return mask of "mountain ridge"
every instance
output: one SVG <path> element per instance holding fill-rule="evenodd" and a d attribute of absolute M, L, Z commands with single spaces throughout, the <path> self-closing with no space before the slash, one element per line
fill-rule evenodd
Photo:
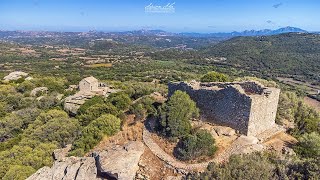
<path fill-rule="evenodd" d="M 0 36 L 3 35 L 7 34 L 14 35 L 12 34 L 25 35 L 30 35 L 34 34 L 39 35 L 59 33 L 63 34 L 63 33 L 86 34 L 92 34 L 90 35 L 99 34 L 106 34 L 139 35 L 143 35 L 166 36 L 178 36 L 201 37 L 220 37 L 229 38 L 237 36 L 254 36 L 273 35 L 285 33 L 295 32 L 298 33 L 316 33 L 299 28 L 295 27 L 287 26 L 288 27 L 284 27 L 277 29 L 273 30 L 271 29 L 251 30 L 227 32 L 207 33 L 189 32 L 185 32 L 175 33 L 158 29 L 149 29 L 151 30 L 144 29 L 128 31 L 119 31 L 115 32 L 109 31 L 95 31 L 79 32 L 75 32 L 47 31 L 24 31 L 18 30 L 12 31 L 0 30 Z"/>

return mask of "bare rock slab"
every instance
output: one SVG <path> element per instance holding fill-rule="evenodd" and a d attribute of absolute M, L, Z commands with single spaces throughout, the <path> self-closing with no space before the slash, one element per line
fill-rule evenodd
<path fill-rule="evenodd" d="M 227 136 L 231 136 L 236 134 L 235 130 L 229 127 L 223 126 L 215 126 L 214 129 L 218 135 L 219 136 L 223 135 Z"/>
<path fill-rule="evenodd" d="M 46 167 L 43 167 L 40 169 L 35 173 L 26 179 L 27 180 L 51 180 L 52 178 L 52 169 L 50 167 L 44 166 Z"/>
<path fill-rule="evenodd" d="M 28 178 L 26 179 L 29 180 L 95 180 L 100 178 L 97 178 L 97 169 L 95 163 L 95 159 L 92 157 L 86 157 L 82 158 L 76 157 L 68 157 L 54 162 L 53 166 L 51 168 L 47 167 L 44 167 L 40 169 L 35 173 Z"/>
<path fill-rule="evenodd" d="M 139 168 L 138 164 L 141 156 L 143 153 L 145 148 L 143 143 L 138 141 L 131 141 L 124 146 L 118 146 L 106 151 L 101 152 L 96 158 L 98 171 L 102 174 L 106 174 L 110 177 L 112 177 L 121 180 L 133 180 Z"/>

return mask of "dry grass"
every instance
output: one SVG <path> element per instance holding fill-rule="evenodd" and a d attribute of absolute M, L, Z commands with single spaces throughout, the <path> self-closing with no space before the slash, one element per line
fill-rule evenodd
<path fill-rule="evenodd" d="M 304 100 L 304 102 L 308 105 L 312 107 L 319 112 L 320 112 L 320 102 L 314 99 L 307 97 L 305 97 Z"/>
<path fill-rule="evenodd" d="M 98 67 L 108 67 L 106 68 L 112 67 L 112 63 L 100 63 L 102 64 L 97 64 L 85 65 L 85 67 L 95 68 Z"/>

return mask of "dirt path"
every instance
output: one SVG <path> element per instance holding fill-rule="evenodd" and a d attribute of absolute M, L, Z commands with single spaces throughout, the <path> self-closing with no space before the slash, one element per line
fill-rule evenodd
<path fill-rule="evenodd" d="M 208 161 L 201 163 L 188 163 L 182 162 L 176 159 L 163 150 L 154 140 L 152 137 L 152 130 L 154 126 L 154 120 L 151 120 L 144 125 L 142 139 L 146 146 L 150 149 L 153 154 L 166 163 L 171 167 L 174 168 L 181 173 L 185 174 L 192 171 L 203 172 L 207 167 L 209 163 L 213 162 L 218 163 L 222 163 L 228 161 L 231 155 L 236 154 L 247 152 L 254 152 L 249 149 L 258 144 L 245 142 L 239 137 L 235 140 L 220 153 L 216 153 L 216 156 L 212 159 Z M 270 135 L 274 134 L 274 135 L 282 132 L 285 130 L 282 128 L 277 126 L 269 130 L 259 136 L 259 138 L 263 140 L 267 140 Z"/>
<path fill-rule="evenodd" d="M 165 162 L 169 165 L 176 169 L 182 173 L 186 173 L 192 171 L 204 171 L 207 167 L 209 163 L 213 161 L 213 160 L 208 162 L 202 163 L 192 164 L 188 164 L 178 161 L 174 158 L 172 157 L 160 148 L 157 143 L 154 142 L 151 136 L 151 132 L 150 132 L 145 128 L 144 127 L 143 134 L 143 140 L 146 145 L 152 152 L 154 154 L 159 158 Z"/>

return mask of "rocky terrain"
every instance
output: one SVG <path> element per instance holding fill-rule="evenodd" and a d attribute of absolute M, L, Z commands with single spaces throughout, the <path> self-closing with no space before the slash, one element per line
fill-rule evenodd
<path fill-rule="evenodd" d="M 108 179 L 117 179 L 121 180 L 134 179 L 136 172 L 139 168 L 138 163 L 140 158 L 144 151 L 144 147 L 143 143 L 136 141 L 131 141 L 123 146 L 114 146 L 114 147 L 102 152 L 92 154 L 92 157 L 65 157 L 67 153 L 70 146 L 64 149 L 56 150 L 54 153 L 54 157 L 56 160 L 51 168 L 49 167 L 44 167 L 40 169 L 34 174 L 27 179 L 29 180 L 49 180 L 53 179 L 58 180 L 70 180 L 72 179 L 81 180 Z"/>

